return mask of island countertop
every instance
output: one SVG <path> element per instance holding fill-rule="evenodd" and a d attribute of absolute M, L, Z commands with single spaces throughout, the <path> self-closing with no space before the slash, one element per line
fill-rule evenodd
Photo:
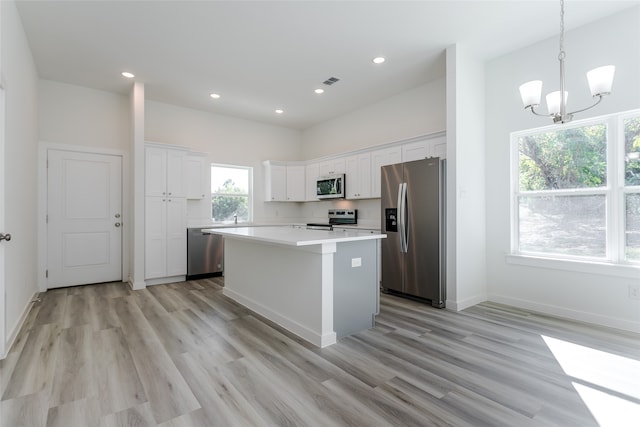
<path fill-rule="evenodd" d="M 370 231 L 354 230 L 336 230 L 332 231 L 318 230 L 309 230 L 302 226 L 267 226 L 265 227 L 244 227 L 203 229 L 202 232 L 214 234 L 219 234 L 227 237 L 245 240 L 259 241 L 267 243 L 295 246 L 306 246 L 330 243 L 337 243 L 379 239 L 386 238 L 386 234 L 382 234 Z"/>

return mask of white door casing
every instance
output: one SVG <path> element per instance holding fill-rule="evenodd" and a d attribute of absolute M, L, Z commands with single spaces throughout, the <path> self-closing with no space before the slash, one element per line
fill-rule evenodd
<path fill-rule="evenodd" d="M 47 153 L 47 288 L 51 288 L 122 280 L 122 156 L 62 150 L 49 149 Z"/>

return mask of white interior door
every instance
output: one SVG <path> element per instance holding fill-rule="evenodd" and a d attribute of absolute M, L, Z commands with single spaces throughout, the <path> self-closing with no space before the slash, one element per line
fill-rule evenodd
<path fill-rule="evenodd" d="M 5 164 L 4 156 L 5 134 L 5 97 L 4 88 L 0 84 L 0 233 L 6 233 L 5 226 L 4 176 Z M 0 359 L 4 357 L 5 353 L 5 346 L 6 334 L 5 330 L 6 320 L 5 281 L 5 250 L 4 245 L 5 239 L 0 242 Z"/>
<path fill-rule="evenodd" d="M 47 287 L 51 288 L 122 280 L 122 160 L 120 156 L 49 149 L 47 153 L 48 168 L 47 173 Z"/>

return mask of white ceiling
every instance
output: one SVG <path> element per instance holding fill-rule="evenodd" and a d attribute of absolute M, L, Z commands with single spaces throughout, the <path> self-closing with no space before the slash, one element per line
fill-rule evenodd
<path fill-rule="evenodd" d="M 489 59 L 550 37 L 557 37 L 559 30 L 559 1 L 534 0 L 468 1 L 161 1 L 44 1 L 18 0 L 17 5 L 41 78 L 119 93 L 128 93 L 132 83 L 119 75 L 124 70 L 136 73 L 136 80 L 145 83 L 145 98 L 210 112 L 302 129 L 444 76 L 444 49 L 455 42 L 465 44 L 480 58 Z M 565 18 L 567 30 L 638 4 L 640 1 L 568 1 Z M 342 79 L 319 96 L 312 91 L 333 75 Z M 386 64 L 374 65 L 370 60 L 376 56 L 386 56 Z M 211 92 L 218 92 L 222 98 L 213 101 L 209 96 Z M 275 108 L 284 108 L 284 115 L 275 115 Z"/>

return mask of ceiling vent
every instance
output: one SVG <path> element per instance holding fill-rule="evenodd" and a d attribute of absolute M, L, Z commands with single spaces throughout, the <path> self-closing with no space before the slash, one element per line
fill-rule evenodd
<path fill-rule="evenodd" d="M 333 84 L 338 82 L 340 79 L 335 77 L 331 77 L 329 78 L 323 82 L 323 84 L 329 86 L 333 85 Z"/>

